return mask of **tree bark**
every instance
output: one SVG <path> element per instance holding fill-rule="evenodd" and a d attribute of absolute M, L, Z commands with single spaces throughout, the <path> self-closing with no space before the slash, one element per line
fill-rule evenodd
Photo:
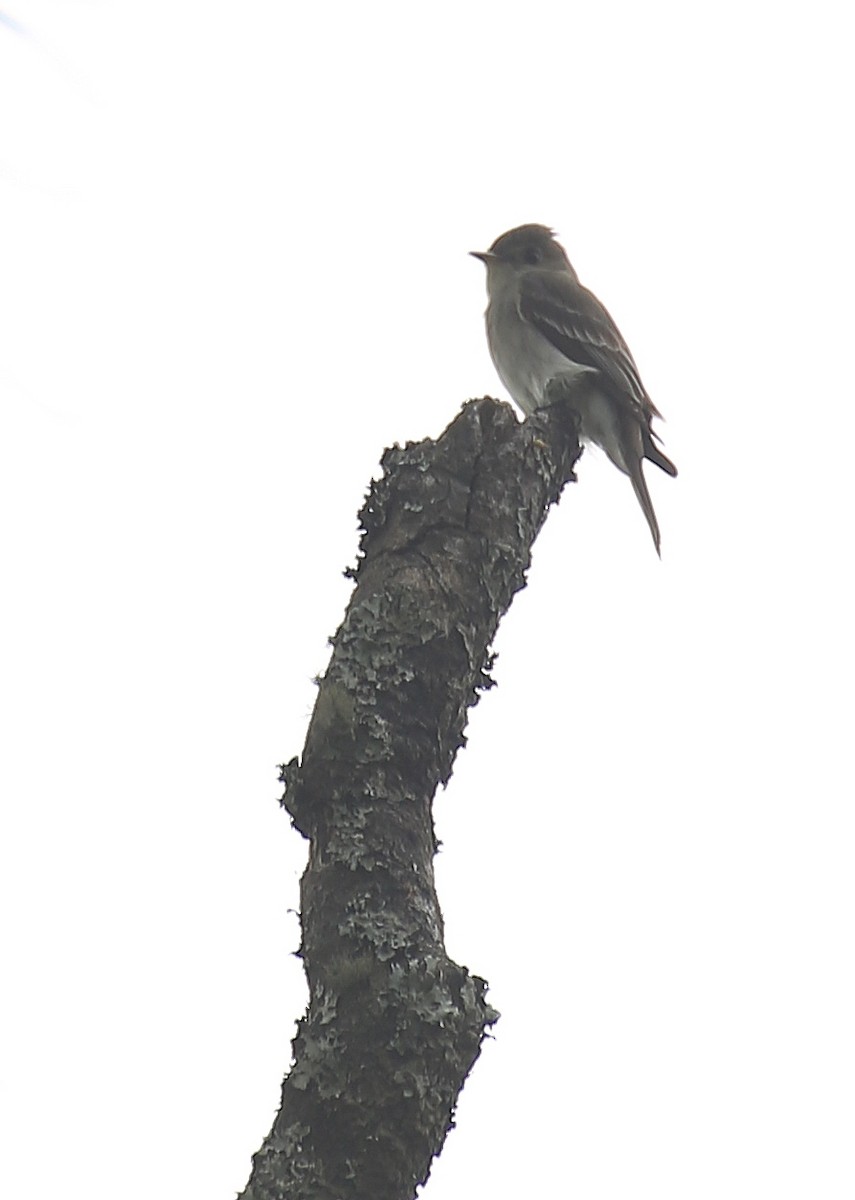
<path fill-rule="evenodd" d="M 311 847 L 301 886 L 302 953 L 311 998 L 293 1043 L 294 1064 L 283 1083 L 281 1108 L 254 1162 L 243 1200 L 411 1200 L 452 1125 L 455 1102 L 496 1013 L 485 1001 L 486 982 L 448 959 L 432 869 L 436 848 L 431 805 L 437 783 L 447 783 L 464 736 L 468 708 L 492 682 L 490 647 L 500 619 L 525 581 L 532 544 L 580 456 L 576 419 L 566 396 L 521 424 L 509 406 L 488 398 L 469 402 L 440 437 L 385 451 L 382 478 L 372 484 L 361 514 L 363 532 L 353 594 L 319 690 L 301 761 L 282 767 L 283 803 Z"/>

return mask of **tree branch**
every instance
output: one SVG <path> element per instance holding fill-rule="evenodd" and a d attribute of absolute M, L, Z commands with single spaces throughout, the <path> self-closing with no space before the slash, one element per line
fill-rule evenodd
<path fill-rule="evenodd" d="M 437 784 L 447 782 L 464 735 L 468 707 L 492 684 L 490 645 L 515 592 L 524 585 L 533 542 L 579 456 L 576 419 L 565 397 L 521 425 L 508 405 L 489 399 L 469 402 L 440 438 L 385 451 L 382 478 L 373 483 L 361 514 L 363 533 L 356 586 L 319 691 L 302 758 L 282 767 L 283 803 L 311 847 L 301 886 L 303 945 L 311 1001 L 294 1040 L 294 1065 L 283 1083 L 281 1109 L 254 1162 L 243 1200 L 411 1200 L 453 1123 L 453 1105 L 497 1013 L 485 1002 L 486 983 L 447 958 L 433 872 L 436 843 L 430 806 Z"/>

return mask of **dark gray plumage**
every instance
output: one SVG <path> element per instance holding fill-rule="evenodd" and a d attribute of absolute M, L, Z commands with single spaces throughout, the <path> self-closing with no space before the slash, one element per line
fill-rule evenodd
<path fill-rule="evenodd" d="M 590 386 L 578 390 L 582 438 L 600 445 L 614 464 L 630 478 L 659 554 L 660 532 L 642 468 L 645 457 L 673 477 L 678 470 L 657 446 L 651 420 L 661 416 L 644 388 L 632 354 L 607 310 L 592 292 L 582 286 L 566 254 L 549 229 L 540 225 L 525 225 L 501 235 L 486 252 L 471 252 L 486 264 L 489 301 L 486 316 L 489 349 L 498 373 L 516 403 L 528 415 L 547 401 L 546 389 L 554 380 L 588 374 Z"/>

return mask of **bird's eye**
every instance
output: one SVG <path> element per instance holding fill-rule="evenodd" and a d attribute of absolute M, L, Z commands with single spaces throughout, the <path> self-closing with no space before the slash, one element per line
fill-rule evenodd
<path fill-rule="evenodd" d="M 528 265 L 537 265 L 541 259 L 541 253 L 538 247 L 534 246 L 529 246 L 525 252 L 525 260 Z"/>

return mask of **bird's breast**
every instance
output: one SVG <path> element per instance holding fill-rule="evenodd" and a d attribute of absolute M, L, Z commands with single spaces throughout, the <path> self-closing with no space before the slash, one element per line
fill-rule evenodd
<path fill-rule="evenodd" d="M 518 406 L 528 415 L 545 402 L 545 389 L 550 381 L 560 375 L 570 376 L 591 371 L 589 366 L 572 362 L 526 321 L 520 316 L 516 303 L 491 301 L 486 313 L 486 321 L 489 350 L 500 379 Z"/>

